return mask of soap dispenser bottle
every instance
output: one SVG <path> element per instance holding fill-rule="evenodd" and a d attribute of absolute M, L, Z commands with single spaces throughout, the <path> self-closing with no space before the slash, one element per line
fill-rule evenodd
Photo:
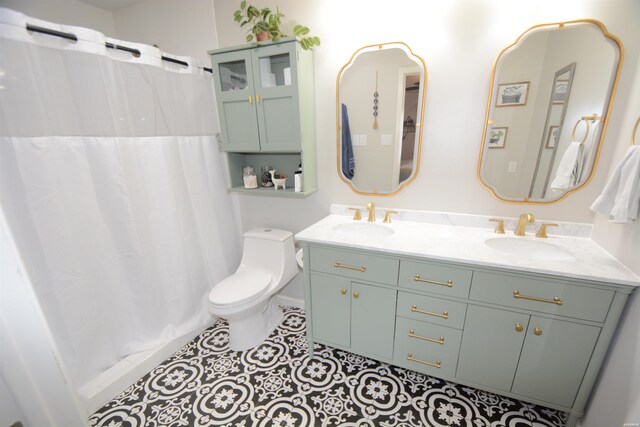
<path fill-rule="evenodd" d="M 301 163 L 300 162 L 298 169 L 294 174 L 294 191 L 297 192 L 303 192 L 303 179 Z"/>

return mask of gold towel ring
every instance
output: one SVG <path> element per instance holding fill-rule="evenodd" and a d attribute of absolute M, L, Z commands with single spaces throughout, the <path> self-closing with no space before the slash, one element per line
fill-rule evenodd
<path fill-rule="evenodd" d="M 633 145 L 637 145 L 635 141 L 639 125 L 640 125 L 640 115 L 637 120 L 632 134 L 632 138 L 631 143 Z"/>
<path fill-rule="evenodd" d="M 590 125 L 589 124 L 589 120 L 582 118 L 576 122 L 572 132 L 571 139 L 573 141 L 575 141 L 575 132 L 580 122 L 584 121 L 586 124 L 586 131 L 584 135 L 584 137 L 582 141 L 580 141 L 580 144 L 583 144 L 586 140 L 588 136 L 589 132 Z"/>

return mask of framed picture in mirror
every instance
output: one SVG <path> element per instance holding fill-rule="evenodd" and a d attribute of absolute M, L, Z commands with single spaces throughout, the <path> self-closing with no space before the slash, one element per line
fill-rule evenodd
<path fill-rule="evenodd" d="M 553 104 L 562 104 L 566 102 L 569 91 L 569 80 L 556 80 L 554 90 L 552 96 Z"/>
<path fill-rule="evenodd" d="M 491 129 L 489 141 L 489 148 L 503 148 L 505 147 L 508 128 L 506 127 L 495 127 Z"/>
<path fill-rule="evenodd" d="M 508 83 L 499 85 L 496 103 L 496 107 L 515 106 L 522 106 L 526 105 L 530 82 L 518 82 L 516 83 Z"/>
<path fill-rule="evenodd" d="M 545 148 L 549 149 L 553 149 L 556 145 L 556 141 L 558 141 L 559 133 L 559 126 L 553 125 L 551 127 L 550 125 L 547 134 L 547 138 L 545 146 Z"/>

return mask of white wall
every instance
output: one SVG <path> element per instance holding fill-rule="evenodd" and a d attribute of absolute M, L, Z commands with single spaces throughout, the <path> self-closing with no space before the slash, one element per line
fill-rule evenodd
<path fill-rule="evenodd" d="M 606 425 L 617 426 L 626 423 L 640 423 L 640 292 L 636 291 L 629 300 L 620 325 L 614 338 L 611 350 L 606 360 L 591 401 L 589 410 L 581 425 L 585 427 L 598 427 Z M 640 276 L 640 221 L 625 225 L 609 223 L 604 215 L 597 215 L 594 222 L 593 239 L 617 258 L 626 264 L 631 270 Z M 630 99 L 625 109 L 629 113 L 620 128 L 612 163 L 606 175 L 610 176 L 613 168 L 622 158 L 628 149 L 634 125 L 640 114 L 640 66 L 635 71 L 635 81 L 631 91 L 635 96 Z M 637 62 L 640 58 L 628 58 Z"/>
<path fill-rule="evenodd" d="M 595 18 L 603 22 L 611 32 L 621 38 L 628 56 L 638 53 L 640 38 L 637 25 L 638 3 L 630 1 L 591 1 L 518 4 L 517 12 L 510 2 L 492 1 L 417 2 L 402 0 L 392 2 L 369 2 L 365 8 L 358 2 L 341 2 L 337 0 L 299 1 L 286 0 L 276 2 L 292 23 L 302 22 L 323 40 L 315 55 L 317 153 L 319 192 L 304 200 L 290 200 L 244 196 L 241 200 L 244 229 L 264 225 L 281 226 L 298 231 L 326 215 L 330 202 L 363 205 L 373 198 L 354 194 L 338 177 L 336 171 L 335 116 L 335 78 L 340 68 L 358 48 L 371 43 L 402 40 L 427 61 L 428 80 L 421 170 L 417 179 L 397 196 L 372 199 L 378 206 L 509 216 L 514 217 L 525 211 L 533 212 L 537 218 L 591 223 L 594 218 L 588 208 L 604 185 L 607 167 L 615 149 L 615 136 L 624 116 L 623 107 L 629 98 L 630 72 L 636 68 L 633 61 L 625 62 L 601 160 L 603 166 L 597 170 L 591 185 L 560 203 L 543 206 L 508 204 L 496 200 L 478 182 L 476 165 L 480 146 L 489 80 L 493 62 L 500 51 L 511 43 L 524 31 L 535 24 L 582 18 Z M 243 43 L 244 32 L 231 19 L 238 2 L 223 0 L 215 0 L 216 25 L 220 47 Z M 258 6 L 274 6 L 275 2 L 255 1 Z"/>
<path fill-rule="evenodd" d="M 0 7 L 4 7 L 18 11 L 32 17 L 61 24 L 79 26 L 96 30 L 101 32 L 110 37 L 117 37 L 111 12 L 74 0 L 0 0 Z"/>
<path fill-rule="evenodd" d="M 198 58 L 206 67 L 210 67 L 210 61 L 206 52 L 217 47 L 213 0 L 148 0 L 142 3 L 118 10 L 113 13 L 114 25 L 119 39 L 153 45 L 157 45 L 161 50 L 167 53 Z"/>

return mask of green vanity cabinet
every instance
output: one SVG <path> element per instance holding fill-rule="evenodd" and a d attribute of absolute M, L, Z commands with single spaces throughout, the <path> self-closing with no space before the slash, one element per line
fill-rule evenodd
<path fill-rule="evenodd" d="M 468 310 L 458 365 L 457 378 L 498 390 L 509 391 L 519 395 L 566 407 L 572 405 L 592 354 L 600 332 L 598 327 L 497 309 L 471 305 Z"/>
<path fill-rule="evenodd" d="M 396 291 L 394 290 L 353 281 L 349 278 L 315 273 L 311 273 L 312 322 L 313 334 L 320 342 L 374 357 L 392 359 L 395 312 Z"/>
<path fill-rule="evenodd" d="M 566 407 L 572 406 L 590 360 L 601 330 L 598 327 L 542 317 L 532 316 L 530 320 L 512 388 L 513 393 Z"/>
<path fill-rule="evenodd" d="M 213 50 L 208 52 L 210 56 L 220 125 L 220 148 L 227 153 L 232 191 L 245 192 L 242 183 L 242 168 L 247 165 L 253 165 L 259 175 L 260 168 L 269 166 L 275 168 L 277 173 L 284 173 L 288 176 L 287 191 L 278 193 L 272 188 L 266 189 L 247 190 L 253 194 L 281 196 L 305 196 L 316 190 L 315 141 L 315 107 L 312 51 L 303 50 L 294 38 L 284 38 L 274 42 L 256 43 Z M 294 185 L 293 173 L 302 165 L 306 194 L 292 194 Z"/>
<path fill-rule="evenodd" d="M 573 427 L 582 415 L 627 299 L 633 288 L 629 286 L 536 273 L 400 255 L 379 250 L 373 251 L 303 241 L 307 336 L 311 349 L 314 341 L 452 381 L 568 412 L 567 426 Z"/>

